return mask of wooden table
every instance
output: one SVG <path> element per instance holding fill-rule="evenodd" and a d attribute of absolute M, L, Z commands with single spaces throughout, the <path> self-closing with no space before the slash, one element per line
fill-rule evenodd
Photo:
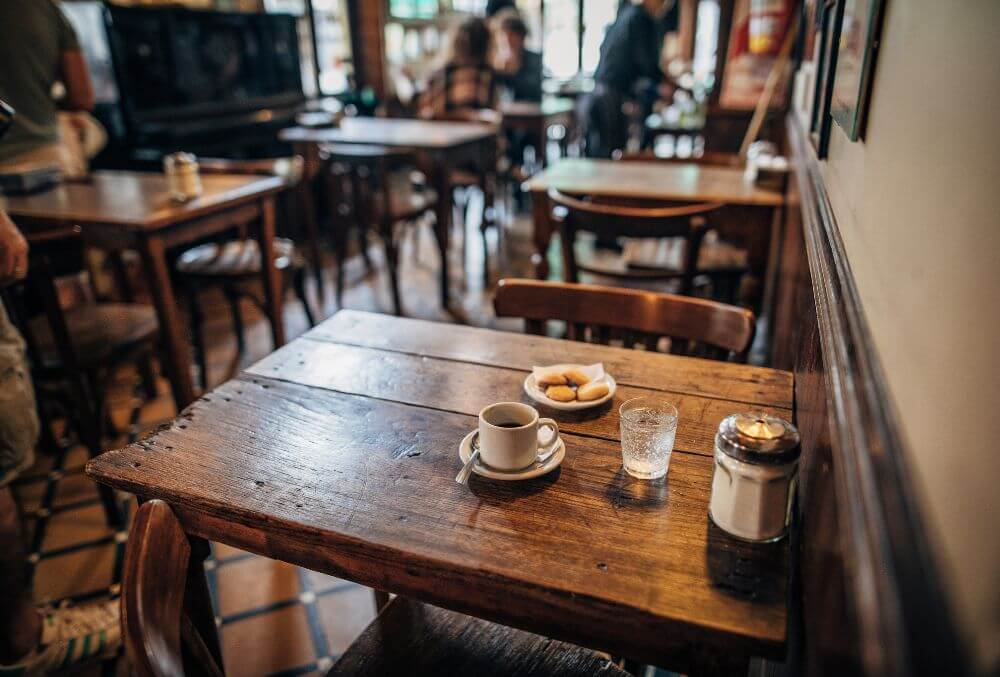
<path fill-rule="evenodd" d="M 112 250 L 135 249 L 140 253 L 157 312 L 165 353 L 165 367 L 178 409 L 192 402 L 196 397 L 190 371 L 191 359 L 185 331 L 179 316 L 165 254 L 166 250 L 242 224 L 258 223 L 257 236 L 264 262 L 272 262 L 275 225 L 274 197 L 285 185 L 280 177 L 209 175 L 202 176 L 203 195 L 184 204 L 171 200 L 165 177 L 161 174 L 117 171 L 97 171 L 87 181 L 63 183 L 47 191 L 25 196 L 0 197 L 0 208 L 7 212 L 30 241 L 35 238 L 45 239 L 48 233 L 78 226 L 87 244 Z M 276 347 L 284 344 L 281 273 L 272 265 L 263 265 L 262 271 L 267 311 Z"/>
<path fill-rule="evenodd" d="M 539 146 L 538 153 L 543 167 L 547 165 L 547 154 L 545 150 L 549 128 L 556 125 L 564 125 L 567 138 L 573 125 L 575 105 L 572 100 L 564 98 L 546 98 L 541 102 L 512 101 L 501 104 L 502 124 L 505 129 L 528 131 L 538 139 Z"/>
<path fill-rule="evenodd" d="M 144 497 L 165 499 L 178 514 L 188 533 L 491 620 L 683 671 L 746 664 L 747 655 L 782 656 L 786 639 L 787 543 L 752 545 L 726 537 L 707 517 L 714 431 L 724 415 L 754 407 L 791 417 L 792 375 L 782 371 L 343 310 L 337 315 L 196 402 L 175 421 L 141 442 L 92 460 L 87 471 L 96 480 Z M 568 453 L 559 471 L 522 483 L 493 482 L 474 475 L 467 488 L 456 484 L 459 439 L 477 426 L 477 412 L 492 401 L 526 400 L 521 384 L 532 364 L 602 361 L 620 385 L 613 403 L 587 413 L 542 412 L 559 420 Z M 681 418 L 667 482 L 636 481 L 622 472 L 617 406 L 627 398 L 650 392 L 665 393 L 678 407 Z"/>
<path fill-rule="evenodd" d="M 296 127 L 283 130 L 278 136 L 281 140 L 292 144 L 296 153 L 305 158 L 305 174 L 308 180 L 314 180 L 322 170 L 320 147 L 325 144 L 344 143 L 372 145 L 412 149 L 420 155 L 430 183 L 440 197 L 436 214 L 435 234 L 441 257 L 440 280 L 442 305 L 449 307 L 449 276 L 447 255 L 452 211 L 450 196 L 452 192 L 451 179 L 452 170 L 468 164 L 480 164 L 487 167 L 495 167 L 497 127 L 487 124 L 384 118 L 355 118 L 344 118 L 337 128 L 315 129 Z M 315 218 L 308 208 L 307 218 Z"/>
<path fill-rule="evenodd" d="M 524 186 L 532 195 L 536 277 L 546 279 L 549 273 L 547 254 L 556 227 L 551 217 L 551 206 L 546 192 L 551 188 L 566 192 L 607 197 L 624 197 L 677 202 L 717 202 L 729 205 L 718 221 L 721 234 L 747 249 L 751 271 L 765 281 L 765 306 L 775 261 L 771 244 L 778 241 L 773 232 L 780 226 L 780 209 L 785 202 L 781 190 L 762 188 L 744 179 L 742 169 L 681 162 L 626 162 L 596 159 L 568 158 L 560 161 L 528 180 Z"/>

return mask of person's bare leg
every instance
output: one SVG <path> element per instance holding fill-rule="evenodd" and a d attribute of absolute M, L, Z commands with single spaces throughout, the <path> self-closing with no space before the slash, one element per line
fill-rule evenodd
<path fill-rule="evenodd" d="M 12 493 L 8 487 L 1 487 L 0 492 L 0 664 L 12 664 L 30 652 L 40 643 L 41 617 L 36 609 L 28 582 L 25 547 L 21 531 L 20 517 Z"/>

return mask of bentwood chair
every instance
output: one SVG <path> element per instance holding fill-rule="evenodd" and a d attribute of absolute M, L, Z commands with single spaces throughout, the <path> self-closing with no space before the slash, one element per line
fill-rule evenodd
<path fill-rule="evenodd" d="M 700 298 L 594 285 L 551 282 L 517 279 L 504 279 L 499 282 L 494 301 L 497 317 L 522 317 L 529 333 L 544 335 L 546 321 L 566 322 L 568 339 L 607 344 L 617 336 L 626 348 L 640 345 L 648 350 L 657 350 L 663 339 L 667 339 L 670 353 L 745 362 L 755 333 L 755 317 L 750 310 Z"/>
<path fill-rule="evenodd" d="M 261 273 L 262 257 L 256 239 L 241 236 L 225 241 L 199 244 L 181 253 L 175 264 L 175 275 L 187 298 L 195 358 L 198 364 L 202 389 L 208 389 L 208 363 L 204 338 L 204 316 L 201 305 L 201 292 L 211 288 L 221 289 L 230 307 L 237 344 L 237 353 L 242 356 L 246 349 L 243 316 L 240 303 L 243 298 L 248 298 L 260 307 L 264 305 L 253 290 Z M 289 189 L 294 188 L 301 178 L 303 170 L 302 158 L 294 157 L 271 160 L 247 160 L 205 159 L 199 161 L 201 171 L 207 174 L 243 174 L 280 176 Z M 282 272 L 285 283 L 291 285 L 303 307 L 309 326 L 315 326 L 315 320 L 305 290 L 307 262 L 291 239 L 274 238 L 275 266 Z M 323 288 L 316 233 L 309 233 L 318 290 Z M 287 229 L 291 208 L 287 199 L 293 192 L 287 189 L 280 197 L 284 197 L 278 211 L 283 218 L 279 225 Z"/>
<path fill-rule="evenodd" d="M 4 295 L 11 317 L 24 337 L 37 393 L 44 441 L 56 445 L 51 423 L 64 415 L 92 458 L 104 452 L 104 437 L 115 433 L 107 401 L 108 386 L 112 376 L 119 368 L 129 364 L 135 365 L 141 379 L 142 396 L 147 400 L 157 397 L 155 373 L 151 364 L 157 352 L 158 324 L 154 308 L 144 304 L 100 302 L 89 282 L 74 285 L 75 298 L 65 304 L 60 298 L 58 280 L 85 280 L 82 244 L 74 231 L 55 237 L 33 240 L 28 278 L 23 282 L 4 291 Z M 112 489 L 102 486 L 99 490 L 108 524 L 121 526 L 121 517 Z"/>
<path fill-rule="evenodd" d="M 589 650 L 398 597 L 388 604 L 341 657 L 328 675 L 381 676 L 469 674 L 483 677 L 516 675 L 531 677 L 603 675 L 609 677 L 628 677 L 625 672 L 600 655 Z M 165 501 L 151 500 L 139 506 L 127 545 L 121 597 L 123 640 L 128 659 L 138 677 L 176 677 L 182 675 L 209 675 L 221 677 L 224 671 L 193 621 L 185 600 L 185 586 L 191 559 L 191 546 L 179 522 Z"/>
<path fill-rule="evenodd" d="M 623 284 L 638 284 L 654 281 L 676 281 L 678 294 L 693 294 L 697 282 L 706 281 L 711 282 L 713 295 L 735 300 L 739 281 L 747 270 L 746 257 L 705 237 L 710 232 L 710 219 L 719 213 L 724 205 L 716 203 L 672 204 L 631 199 L 620 199 L 574 196 L 550 188 L 549 195 L 560 230 L 564 265 L 564 279 L 569 282 L 580 282 L 580 273 L 615 280 Z M 590 233 L 600 240 L 614 240 L 620 237 L 660 241 L 673 256 L 651 261 L 629 261 L 625 257 L 588 252 L 577 245 L 579 233 Z"/>
<path fill-rule="evenodd" d="M 403 314 L 398 276 L 400 239 L 399 224 L 414 224 L 425 215 L 433 213 L 437 205 L 438 196 L 433 190 L 412 180 L 411 171 L 418 163 L 412 152 L 402 149 L 360 144 L 329 144 L 322 147 L 322 153 L 329 161 L 327 176 L 328 195 L 333 205 L 334 216 L 333 233 L 337 263 L 336 297 L 338 305 L 342 305 L 348 224 L 354 222 L 361 230 L 361 251 L 365 255 L 367 243 L 365 234 L 371 226 L 383 244 L 386 256 L 394 311 L 397 315 Z"/>

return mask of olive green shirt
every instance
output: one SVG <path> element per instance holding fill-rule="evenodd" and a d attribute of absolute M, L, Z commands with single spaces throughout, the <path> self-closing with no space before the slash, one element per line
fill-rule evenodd
<path fill-rule="evenodd" d="M 70 24 L 53 0 L 0 0 L 0 98 L 14 108 L 16 113 L 12 126 L 0 141 L 0 162 L 40 147 L 58 142 L 57 106 L 52 96 L 52 88 L 58 77 L 61 53 L 80 49 L 77 38 Z"/>

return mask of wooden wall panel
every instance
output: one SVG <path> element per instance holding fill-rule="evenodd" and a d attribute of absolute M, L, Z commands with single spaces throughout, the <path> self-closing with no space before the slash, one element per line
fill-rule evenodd
<path fill-rule="evenodd" d="M 905 462 L 906 454 L 867 327 L 817 161 L 805 133 L 793 115 L 787 118 L 789 146 L 795 171 L 789 182 L 789 207 L 783 239 L 772 353 L 775 365 L 795 370 L 795 415 L 803 443 L 797 513 L 795 583 L 798 593 L 789 654 L 793 669 L 806 675 L 963 675 L 971 672 L 929 553 L 923 525 Z"/>

